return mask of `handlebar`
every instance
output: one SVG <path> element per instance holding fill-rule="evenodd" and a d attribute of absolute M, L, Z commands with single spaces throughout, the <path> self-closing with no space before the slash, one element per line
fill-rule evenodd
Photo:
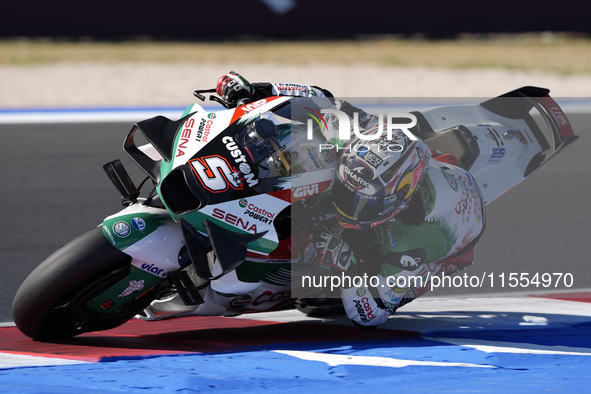
<path fill-rule="evenodd" d="M 210 93 L 209 100 L 217 102 L 223 106 L 228 109 L 233 108 L 247 104 L 251 102 L 250 98 L 245 98 L 241 99 L 236 103 L 229 102 L 224 100 L 216 95 L 212 95 L 211 93 L 216 93 L 216 88 L 210 89 L 200 89 L 193 92 L 194 96 L 203 101 L 207 100 L 203 93 Z"/>
<path fill-rule="evenodd" d="M 214 88 L 212 89 L 206 89 L 196 90 L 193 92 L 194 96 L 195 96 L 201 100 L 201 101 L 205 101 L 205 96 L 202 95 L 202 93 L 216 93 L 216 89 Z"/>

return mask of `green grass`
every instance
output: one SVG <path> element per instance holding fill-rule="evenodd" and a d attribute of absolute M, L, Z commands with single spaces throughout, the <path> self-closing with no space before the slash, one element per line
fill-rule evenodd
<path fill-rule="evenodd" d="M 40 40 L 22 40 L 0 41 L 0 65 L 31 66 L 67 62 L 94 62 L 107 63 L 130 62 L 175 63 L 181 62 L 196 63 L 262 63 L 304 65 L 313 63 L 346 65 L 365 64 L 411 67 L 415 66 L 463 69 L 501 68 L 515 70 L 531 70 L 567 74 L 591 74 L 591 39 L 556 35 L 521 35 L 487 39 L 469 38 L 449 40 L 398 39 L 394 38 L 340 41 L 291 42 L 253 41 L 206 43 L 140 41 L 111 43 L 90 41 L 86 42 Z"/>

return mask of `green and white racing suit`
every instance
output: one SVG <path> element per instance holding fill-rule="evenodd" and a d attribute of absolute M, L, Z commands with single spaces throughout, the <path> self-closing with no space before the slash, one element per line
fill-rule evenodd
<path fill-rule="evenodd" d="M 347 314 L 352 321 L 361 326 L 376 326 L 385 322 L 387 318 L 399 308 L 427 291 L 429 282 L 434 276 L 449 275 L 461 270 L 473 262 L 473 250 L 485 227 L 485 212 L 482 197 L 471 175 L 459 166 L 441 162 L 436 159 L 430 161 L 426 176 L 413 198 L 408 209 L 398 214 L 395 220 L 382 224 L 365 236 L 358 234 L 361 230 L 353 230 L 356 234 L 343 235 L 343 239 L 350 242 L 357 265 L 352 270 L 352 275 L 373 275 L 372 283 L 356 281 L 362 285 L 342 288 L 341 295 Z M 373 236 L 373 241 L 363 239 Z"/>

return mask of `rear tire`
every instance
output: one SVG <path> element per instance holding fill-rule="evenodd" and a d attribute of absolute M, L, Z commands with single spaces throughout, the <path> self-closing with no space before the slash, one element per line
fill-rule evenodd
<path fill-rule="evenodd" d="M 295 301 L 295 308 L 310 317 L 319 317 L 341 315 L 346 314 L 343 305 L 342 300 L 338 298 L 300 298 Z"/>
<path fill-rule="evenodd" d="M 73 240 L 55 252 L 39 265 L 25 280 L 16 293 L 12 309 L 14 321 L 22 333 L 36 340 L 51 340 L 68 338 L 86 332 L 110 329 L 123 324 L 152 302 L 147 297 L 110 314 L 102 314 L 88 309 L 85 304 L 111 286 L 129 275 L 131 257 L 120 251 L 110 244 L 104 236 L 100 226 Z"/>

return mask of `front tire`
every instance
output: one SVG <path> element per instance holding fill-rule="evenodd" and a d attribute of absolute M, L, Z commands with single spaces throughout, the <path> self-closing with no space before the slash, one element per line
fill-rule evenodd
<path fill-rule="evenodd" d="M 48 257 L 27 277 L 18 290 L 15 296 L 12 309 L 14 321 L 22 333 L 36 340 L 51 340 L 68 338 L 85 332 L 110 329 L 123 324 L 147 306 L 151 300 L 145 299 L 136 302 L 123 309 L 111 314 L 103 314 L 87 309 L 86 303 L 129 274 L 131 257 L 120 251 L 110 244 L 104 236 L 100 226 L 71 241 Z"/>

